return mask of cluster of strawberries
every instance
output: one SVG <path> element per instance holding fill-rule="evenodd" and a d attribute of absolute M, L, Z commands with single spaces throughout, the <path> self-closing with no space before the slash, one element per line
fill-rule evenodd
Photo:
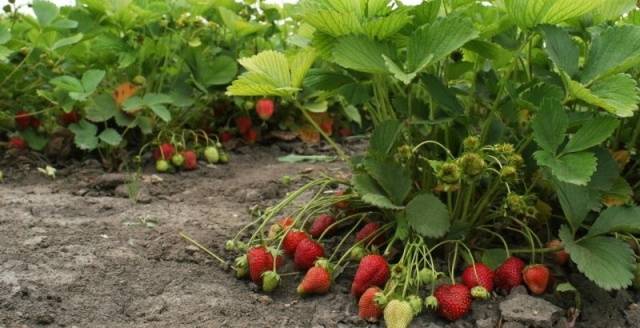
<path fill-rule="evenodd" d="M 254 126 L 250 116 L 246 115 L 235 117 L 235 122 L 238 132 L 247 143 L 254 144 L 259 138 L 259 129 Z M 269 120 L 274 114 L 276 110 L 275 102 L 271 99 L 267 98 L 262 98 L 257 101 L 255 105 L 255 111 L 258 117 L 263 121 Z M 219 136 L 221 141 L 225 143 L 233 138 L 233 134 L 227 130 L 221 132 Z"/>
<path fill-rule="evenodd" d="M 23 131 L 29 129 L 29 128 L 38 129 L 42 126 L 42 121 L 32 113 L 25 111 L 18 111 L 14 117 L 15 128 L 19 131 Z M 69 112 L 64 112 L 60 114 L 58 121 L 60 125 L 66 127 L 72 124 L 77 123 L 81 120 L 80 114 L 76 110 Z M 18 135 L 14 135 L 9 138 L 8 147 L 9 149 L 24 150 L 29 146 L 24 138 Z"/>
<path fill-rule="evenodd" d="M 336 220 L 332 215 L 322 214 L 315 218 L 308 230 L 308 232 L 293 228 L 294 220 L 290 218 L 283 218 L 270 229 L 271 234 L 275 231 L 285 231 L 281 244 L 284 254 L 292 258 L 296 269 L 306 272 L 296 291 L 301 295 L 325 294 L 329 291 L 333 277 L 334 266 L 325 257 L 325 248 L 318 240 L 335 226 Z M 235 264 L 236 275 L 240 278 L 248 275 L 253 282 L 261 286 L 263 290 L 269 292 L 278 286 L 280 278 L 274 270 L 279 268 L 284 262 L 283 256 L 274 249 L 263 246 L 254 246 L 248 250 L 246 254 L 236 259 Z M 354 295 L 359 296 L 368 288 L 372 286 L 384 286 L 390 274 L 389 266 L 384 258 L 379 255 L 367 255 L 362 258 L 353 282 L 352 291 Z M 365 242 L 369 239 L 375 237 L 381 226 L 375 222 L 368 222 L 356 233 L 356 242 Z"/>
<path fill-rule="evenodd" d="M 400 296 L 394 292 L 396 285 L 403 283 L 397 281 L 396 270 L 407 270 L 399 263 L 391 266 L 385 257 L 374 252 L 368 254 L 360 244 L 382 246 L 385 242 L 383 226 L 376 222 L 367 222 L 355 234 L 356 242 L 350 252 L 352 259 L 360 259 L 351 287 L 351 293 L 358 302 L 358 315 L 366 321 L 375 322 L 383 318 L 388 328 L 407 328 L 413 318 L 425 309 L 434 311 L 446 320 L 456 321 L 470 312 L 473 299 L 487 300 L 495 290 L 509 291 L 515 287 L 525 284 L 534 296 L 542 294 L 548 289 L 551 276 L 549 268 L 543 264 L 526 265 L 522 259 L 514 256 L 508 257 L 495 271 L 485 264 L 477 262 L 467 266 L 463 271 L 459 281 L 434 287 L 431 295 L 423 298 L 417 295 Z M 239 278 L 247 276 L 267 293 L 273 290 L 281 283 L 277 271 L 284 263 L 284 255 L 291 257 L 296 269 L 306 272 L 296 291 L 301 295 L 318 295 L 328 293 L 340 263 L 332 263 L 325 258 L 325 247 L 319 242 L 338 225 L 334 216 L 323 214 L 317 216 L 306 231 L 294 228 L 297 222 L 288 217 L 281 219 L 269 229 L 269 240 L 280 243 L 278 247 L 259 245 L 249 248 L 246 253 L 235 260 L 234 270 Z M 419 280 L 421 284 L 435 284 L 440 274 L 429 268 L 421 268 L 416 276 L 401 274 L 405 277 L 411 276 L 411 280 Z M 561 266 L 570 258 L 566 252 L 559 250 L 553 253 L 555 262 Z M 349 207 L 348 201 L 340 201 L 334 204 L 337 209 L 345 209 Z M 550 249 L 561 249 L 561 243 L 555 240 L 546 245 Z M 233 249 L 238 246 L 229 240 L 227 249 Z M 247 249 L 245 244 L 238 249 Z M 343 195 L 338 191 L 337 196 Z"/>
<path fill-rule="evenodd" d="M 153 157 L 156 162 L 156 170 L 162 173 L 177 169 L 181 169 L 189 171 L 198 169 L 198 153 L 192 149 L 186 149 L 182 151 L 177 151 L 175 146 L 170 143 L 163 143 L 153 150 Z M 202 154 L 205 160 L 210 164 L 217 163 L 228 163 L 228 155 L 223 150 L 219 148 L 222 145 L 212 145 L 204 148 Z"/>
<path fill-rule="evenodd" d="M 550 278 L 550 270 L 544 265 L 540 264 L 525 266 L 525 262 L 520 258 L 512 256 L 507 259 L 494 271 L 486 265 L 481 263 L 476 263 L 465 268 L 461 277 L 461 283 L 447 284 L 442 284 L 434 290 L 432 295 L 425 298 L 424 302 L 415 296 L 411 296 L 404 300 L 395 299 L 388 302 L 382 290 L 376 286 L 367 288 L 359 299 L 359 316 L 368 321 L 378 321 L 383 315 L 387 327 L 396 328 L 406 328 L 417 314 L 421 312 L 423 305 L 428 309 L 437 311 L 440 316 L 451 321 L 455 321 L 465 316 L 471 309 L 473 299 L 487 299 L 495 289 L 500 289 L 508 292 L 515 287 L 525 284 L 533 295 L 543 294 L 548 286 Z M 565 252 L 559 252 L 556 258 L 566 256 Z"/>
<path fill-rule="evenodd" d="M 15 115 L 14 119 L 15 125 L 17 130 L 22 131 L 31 128 L 38 129 L 42 124 L 41 120 L 36 117 L 32 114 L 25 111 L 18 111 Z M 23 150 L 27 148 L 27 143 L 21 136 L 15 135 L 9 138 L 8 147 L 10 149 Z"/>

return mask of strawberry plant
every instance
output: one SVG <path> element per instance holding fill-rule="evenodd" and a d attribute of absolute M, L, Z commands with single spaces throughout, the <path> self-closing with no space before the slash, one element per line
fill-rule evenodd
<path fill-rule="evenodd" d="M 360 302 L 365 320 L 380 317 L 371 300 L 375 297 L 389 327 L 406 327 L 424 304 L 449 320 L 457 320 L 470 311 L 471 298 L 488 299 L 495 288 L 502 293 L 525 283 L 534 294 L 544 293 L 549 287 L 549 269 L 544 263 L 546 254 L 580 272 L 606 290 L 629 287 L 633 281 L 636 257 L 629 245 L 640 231 L 637 205 L 638 179 L 636 169 L 640 121 L 636 113 L 640 99 L 637 64 L 640 59 L 637 14 L 633 1 L 616 1 L 615 7 L 604 1 L 452 1 L 428 1 L 414 7 L 388 1 L 304 0 L 298 4 L 295 16 L 300 22 L 293 42 L 296 47 L 281 51 L 270 50 L 238 60 L 244 70 L 226 91 L 230 96 L 281 97 L 294 106 L 306 120 L 352 167 L 351 179 L 324 177 L 310 182 L 261 214 L 247 244 L 280 247 L 287 232 L 266 237 L 264 231 L 273 218 L 283 213 L 294 218 L 292 229 L 309 231 L 312 236 L 298 245 L 323 243 L 323 254 L 335 269 L 332 279 L 342 274 L 349 259 L 360 262 L 352 290 L 356 298 L 373 286 L 381 289 Z M 314 116 L 336 106 L 355 123 L 372 122 L 368 151 L 349 157 Z M 320 214 L 332 217 L 331 236 L 311 220 Z M 316 195 L 302 206 L 292 208 L 293 200 L 312 189 Z M 364 238 L 357 233 L 370 219 L 380 223 Z M 448 274 L 451 284 L 435 286 L 438 275 Z M 465 263 L 461 284 L 455 280 Z M 239 234 L 231 243 L 244 245 Z M 311 260 L 299 269 L 311 268 Z"/>

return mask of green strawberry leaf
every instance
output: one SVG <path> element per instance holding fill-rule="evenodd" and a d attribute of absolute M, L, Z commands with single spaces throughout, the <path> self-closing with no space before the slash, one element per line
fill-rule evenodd
<path fill-rule="evenodd" d="M 69 125 L 69 130 L 74 133 L 74 140 L 77 147 L 83 150 L 93 150 L 97 148 L 99 139 L 96 135 L 98 128 L 93 124 L 83 119 L 80 122 Z"/>
<path fill-rule="evenodd" d="M 597 80 L 588 88 L 580 83 L 569 79 L 564 75 L 562 75 L 567 84 L 569 93 L 574 99 L 578 99 L 590 104 L 601 108 L 620 117 L 631 117 L 638 108 L 638 104 L 640 101 L 640 91 L 638 90 L 637 83 L 632 77 L 626 74 L 616 74 Z"/>
<path fill-rule="evenodd" d="M 375 129 L 369 141 L 369 145 L 368 150 L 370 155 L 384 157 L 390 154 L 398 139 L 402 132 L 402 124 L 396 120 L 391 120 L 380 123 Z"/>
<path fill-rule="evenodd" d="M 356 192 L 360 195 L 363 202 L 384 209 L 401 209 L 404 207 L 395 205 L 385 194 L 385 193 L 372 177 L 365 173 L 356 173 L 352 179 L 352 184 Z"/>
<path fill-rule="evenodd" d="M 601 206 L 601 193 L 585 186 L 579 186 L 574 184 L 562 182 L 557 179 L 551 179 L 554 186 L 565 217 L 574 231 L 578 229 L 592 210 L 598 210 Z"/>
<path fill-rule="evenodd" d="M 99 139 L 105 143 L 112 146 L 118 146 L 122 141 L 123 140 L 121 135 L 115 130 L 111 128 L 106 128 L 108 129 L 103 130 L 98 136 Z"/>
<path fill-rule="evenodd" d="M 581 81 L 586 84 L 599 78 L 618 73 L 625 72 L 630 68 L 640 64 L 640 26 L 626 25 L 613 26 L 606 29 L 598 35 L 594 36 L 593 42 L 590 49 L 585 66 L 581 74 Z"/>
<path fill-rule="evenodd" d="M 599 145 L 608 139 L 618 127 L 621 121 L 611 117 L 599 117 L 586 122 L 571 138 L 563 150 L 563 153 L 573 153 L 583 151 Z"/>
<path fill-rule="evenodd" d="M 585 152 L 573 153 L 557 157 L 546 151 L 538 151 L 533 154 L 539 165 L 550 168 L 554 176 L 561 181 L 584 186 L 588 184 L 597 167 L 597 157 L 591 152 Z"/>
<path fill-rule="evenodd" d="M 364 161 L 365 169 L 370 176 L 373 177 L 386 193 L 386 194 L 396 205 L 401 206 L 411 190 L 412 185 L 412 181 L 410 177 L 410 172 L 399 164 L 390 159 L 381 159 L 369 158 Z"/>
<path fill-rule="evenodd" d="M 601 213 L 599 217 L 594 223 L 586 236 L 591 237 L 614 232 L 635 234 L 640 233 L 640 207 L 632 206 L 634 207 L 612 207 L 605 210 Z"/>
<path fill-rule="evenodd" d="M 602 288 L 606 290 L 622 289 L 631 285 L 634 274 L 635 261 L 633 251 L 626 242 L 614 238 L 599 236 L 581 239 L 578 241 L 574 240 L 570 230 L 567 226 L 562 226 L 559 232 L 559 236 L 565 246 L 565 250 L 569 253 L 571 259 L 577 266 L 579 271 L 585 274 L 585 276 Z"/>
<path fill-rule="evenodd" d="M 578 72 L 580 51 L 577 45 L 566 30 L 560 27 L 551 25 L 544 25 L 539 27 L 545 36 L 545 49 L 549 56 L 556 66 L 565 72 L 570 76 L 574 76 Z"/>
<path fill-rule="evenodd" d="M 333 50 L 333 60 L 339 65 L 346 68 L 366 73 L 381 74 L 387 73 L 387 67 L 383 55 L 390 56 L 390 50 L 383 44 L 367 38 L 363 36 L 347 36 L 339 38 Z"/>
<path fill-rule="evenodd" d="M 86 119 L 93 122 L 104 122 L 114 117 L 118 113 L 118 109 L 115 102 L 113 98 L 110 94 L 100 94 L 94 98 L 90 104 L 86 108 Z"/>
<path fill-rule="evenodd" d="M 410 227 L 422 236 L 430 238 L 438 238 L 443 236 L 449 231 L 450 225 L 449 213 L 445 204 L 437 197 L 429 193 L 423 193 L 413 198 L 407 205 L 406 212 L 406 216 Z"/>
<path fill-rule="evenodd" d="M 561 106 L 560 102 L 555 99 L 550 99 L 544 98 L 541 106 L 532 123 L 533 135 L 535 141 L 542 149 L 551 154 L 555 155 L 558 148 L 565 140 L 565 136 L 569 123 L 569 119 L 565 109 Z"/>
<path fill-rule="evenodd" d="M 525 28 L 530 28 L 540 24 L 553 24 L 560 23 L 573 18 L 579 17 L 595 9 L 604 4 L 610 0 L 590 0 L 586 1 L 564 0 L 504 0 L 504 5 L 507 12 L 518 26 Z"/>

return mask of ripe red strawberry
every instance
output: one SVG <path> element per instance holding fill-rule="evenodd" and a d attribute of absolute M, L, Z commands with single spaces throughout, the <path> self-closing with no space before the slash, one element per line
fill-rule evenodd
<path fill-rule="evenodd" d="M 275 111 L 275 105 L 273 99 L 264 98 L 259 100 L 258 100 L 256 104 L 256 112 L 259 117 L 263 120 L 267 120 L 272 117 Z"/>
<path fill-rule="evenodd" d="M 250 144 L 254 144 L 258 139 L 258 131 L 254 128 L 249 128 L 249 130 L 244 133 L 243 136 L 246 142 Z"/>
<path fill-rule="evenodd" d="M 361 228 L 356 234 L 356 241 L 360 242 L 364 240 L 365 245 L 369 243 L 371 238 L 376 235 L 381 227 L 379 223 L 374 222 L 370 222 Z M 384 235 L 379 235 L 372 243 L 376 245 L 381 245 L 384 241 Z"/>
<path fill-rule="evenodd" d="M 8 144 L 8 148 L 12 149 L 21 150 L 25 150 L 27 147 L 27 145 L 24 139 L 20 137 L 11 137 Z"/>
<path fill-rule="evenodd" d="M 164 160 L 170 160 L 175 153 L 175 149 L 173 145 L 168 143 L 164 143 L 160 145 L 153 151 L 153 156 L 156 161 L 163 159 Z"/>
<path fill-rule="evenodd" d="M 312 224 L 309 231 L 312 237 L 317 238 L 321 236 L 336 220 L 330 215 L 326 214 L 322 214 L 317 217 Z"/>
<path fill-rule="evenodd" d="M 250 117 L 245 115 L 243 116 L 236 117 L 235 122 L 238 129 L 239 133 L 243 135 L 247 133 L 251 128 L 252 126 L 252 122 Z"/>
<path fill-rule="evenodd" d="M 370 287 L 363 293 L 359 300 L 358 305 L 359 309 L 358 313 L 359 317 L 367 321 L 371 322 L 375 322 L 379 320 L 383 313 L 383 310 L 378 304 L 375 300 L 377 294 L 383 291 L 377 287 Z"/>
<path fill-rule="evenodd" d="M 525 262 L 519 258 L 512 256 L 505 260 L 505 262 L 501 266 L 496 269 L 494 282 L 496 287 L 504 290 L 509 291 L 513 288 L 522 284 L 522 271 L 525 266 Z"/>
<path fill-rule="evenodd" d="M 348 137 L 353 135 L 351 134 L 353 134 L 351 129 L 347 127 L 342 127 L 338 132 L 341 137 Z"/>
<path fill-rule="evenodd" d="M 60 120 L 63 126 L 68 126 L 68 125 L 76 123 L 80 121 L 80 117 L 79 113 L 75 111 L 68 112 L 70 113 L 63 112 L 60 117 Z"/>
<path fill-rule="evenodd" d="M 33 117 L 32 118 L 30 123 L 32 127 L 36 129 L 40 127 L 42 125 L 42 121 L 40 119 Z"/>
<path fill-rule="evenodd" d="M 444 318 L 451 321 L 455 321 L 465 316 L 469 311 L 471 309 L 472 299 L 470 291 L 468 287 L 462 284 L 446 284 L 440 286 L 435 290 L 434 295 L 438 302 L 438 314 Z"/>
<path fill-rule="evenodd" d="M 371 255 L 364 256 L 360 262 L 353 281 L 351 290 L 352 294 L 358 297 L 361 295 L 370 287 L 376 286 L 381 287 L 386 283 L 390 276 L 390 268 L 385 258 L 381 255 L 371 254 Z"/>
<path fill-rule="evenodd" d="M 257 284 L 261 285 L 262 279 L 262 273 L 273 270 L 273 256 L 271 252 L 266 248 L 262 246 L 258 246 L 253 248 L 248 251 L 247 256 L 247 261 L 251 280 Z M 276 259 L 276 268 L 280 268 L 283 264 L 284 261 L 281 255 L 278 255 Z"/>
<path fill-rule="evenodd" d="M 197 154 L 192 150 L 187 150 L 182 152 L 182 155 L 184 159 L 183 168 L 186 170 L 194 170 L 198 168 Z"/>
<path fill-rule="evenodd" d="M 558 265 L 561 266 L 565 265 L 568 261 L 570 257 L 568 253 L 564 250 L 560 250 L 558 251 L 557 251 L 552 254 L 554 262 Z M 563 246 L 561 241 L 556 239 L 548 242 L 546 245 L 547 248 L 559 248 Z"/>
<path fill-rule="evenodd" d="M 475 263 L 475 266 L 471 265 L 467 267 L 464 271 L 462 275 L 462 280 L 464 284 L 470 289 L 478 285 L 484 287 L 489 293 L 493 291 L 495 274 L 489 267 L 482 263 Z"/>
<path fill-rule="evenodd" d="M 301 295 L 316 294 L 325 294 L 329 291 L 331 284 L 331 275 L 326 268 L 315 266 L 308 270 L 304 277 L 302 281 L 297 288 L 297 292 Z"/>
<path fill-rule="evenodd" d="M 330 136 L 332 135 L 333 131 L 333 119 L 329 118 L 327 119 L 326 119 L 320 124 L 320 128 L 322 129 L 324 133 Z"/>
<path fill-rule="evenodd" d="M 535 265 L 530 265 L 524 268 L 522 275 L 524 281 L 527 286 L 531 292 L 535 295 L 540 295 L 544 293 L 547 288 L 549 282 L 550 276 L 550 271 L 545 265 L 541 264 Z"/>
<path fill-rule="evenodd" d="M 18 111 L 15 116 L 15 123 L 19 130 L 23 130 L 28 128 L 30 127 L 32 122 L 32 118 L 31 114 L 25 111 Z"/>
<path fill-rule="evenodd" d="M 219 133 L 219 138 L 222 143 L 225 143 L 233 139 L 233 136 L 231 132 L 225 130 Z"/>
<path fill-rule="evenodd" d="M 311 239 L 302 239 L 298 244 L 295 251 L 294 258 L 294 262 L 297 268 L 301 270 L 306 270 L 312 267 L 317 259 L 324 256 L 324 249 L 322 245 Z"/>
<path fill-rule="evenodd" d="M 282 247 L 287 255 L 294 256 L 297 248 L 299 244 L 302 240 L 309 239 L 308 235 L 305 232 L 293 230 L 288 232 L 285 236 L 283 240 Z"/>

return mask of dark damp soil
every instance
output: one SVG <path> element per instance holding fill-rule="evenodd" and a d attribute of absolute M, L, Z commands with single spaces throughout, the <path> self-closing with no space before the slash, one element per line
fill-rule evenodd
<path fill-rule="evenodd" d="M 90 160 L 60 168 L 54 181 L 36 170 L 38 162 L 5 157 L 0 163 L 6 181 L 0 184 L 0 328 L 27 327 L 367 327 L 379 327 L 364 323 L 357 318 L 357 307 L 350 295 L 348 277 L 341 278 L 328 296 L 302 299 L 295 294 L 295 287 L 300 277 L 287 277 L 276 293 L 267 295 L 261 293 L 249 282 L 236 279 L 209 257 L 181 239 L 177 233 L 185 232 L 216 253 L 232 260 L 233 255 L 222 248 L 225 242 L 250 220 L 249 208 L 275 203 L 307 177 L 322 173 L 337 174 L 348 172 L 342 163 L 281 163 L 276 159 L 284 154 L 283 147 L 271 146 L 236 150 L 229 165 L 206 166 L 202 164 L 199 170 L 174 174 L 155 174 L 150 168 L 139 177 L 137 184 L 130 184 L 132 175 L 124 173 L 105 173 L 97 162 Z M 640 312 L 637 295 L 630 292 L 606 293 L 577 276 L 575 283 L 588 291 L 582 293 L 583 310 L 575 327 L 640 327 Z M 503 298 L 474 305 L 473 315 L 451 325 L 425 313 L 414 321 L 413 327 L 528 327 L 524 322 L 505 322 L 500 318 L 499 305 Z M 549 295 L 548 299 L 565 310 L 573 306 L 573 299 L 562 299 Z M 568 328 L 570 320 L 564 319 L 553 325 Z"/>

